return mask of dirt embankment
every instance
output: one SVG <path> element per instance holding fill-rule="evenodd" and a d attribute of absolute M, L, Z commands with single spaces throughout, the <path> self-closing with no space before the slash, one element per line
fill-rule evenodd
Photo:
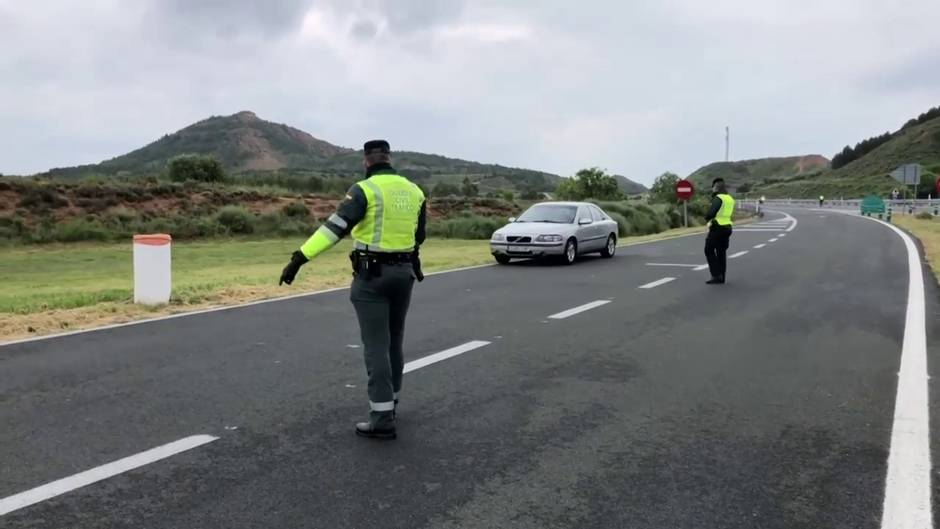
<path fill-rule="evenodd" d="M 131 214 L 152 218 L 210 214 L 225 206 L 237 205 L 259 215 L 281 211 L 287 204 L 303 202 L 313 219 L 322 220 L 334 212 L 342 198 L 316 194 L 294 194 L 280 195 L 254 189 L 202 186 L 160 182 L 148 184 L 114 186 L 82 183 L 77 184 L 0 181 L 0 218 L 17 218 L 30 225 L 51 221 L 58 222 L 74 219 Z M 518 205 L 498 199 L 445 197 L 428 199 L 429 214 L 432 219 L 448 218 L 466 213 L 483 216 L 507 217 L 519 213 Z"/>

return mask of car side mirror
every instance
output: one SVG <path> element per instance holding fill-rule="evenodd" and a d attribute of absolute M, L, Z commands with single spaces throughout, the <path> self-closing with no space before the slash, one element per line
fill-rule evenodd
<path fill-rule="evenodd" d="M 511 223 L 515 222 L 517 220 L 516 217 L 509 217 L 508 220 Z"/>
<path fill-rule="evenodd" d="M 590 224 L 593 222 L 592 219 L 588 218 L 583 218 L 579 219 L 579 225 L 585 225 Z"/>

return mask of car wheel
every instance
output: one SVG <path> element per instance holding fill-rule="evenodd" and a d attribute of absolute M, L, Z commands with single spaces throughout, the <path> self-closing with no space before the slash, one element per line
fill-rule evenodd
<path fill-rule="evenodd" d="M 563 264 L 570 265 L 574 263 L 577 257 L 577 242 L 574 238 L 570 238 L 567 242 L 565 246 L 564 253 L 561 257 Z"/>
<path fill-rule="evenodd" d="M 509 256 L 503 255 L 494 255 L 495 259 L 498 264 L 502 265 L 506 265 L 510 263 L 511 259 Z"/>
<path fill-rule="evenodd" d="M 604 248 L 601 252 L 601 256 L 605 258 L 611 258 L 615 255 L 616 249 L 616 236 L 612 234 L 608 237 L 606 244 Z"/>

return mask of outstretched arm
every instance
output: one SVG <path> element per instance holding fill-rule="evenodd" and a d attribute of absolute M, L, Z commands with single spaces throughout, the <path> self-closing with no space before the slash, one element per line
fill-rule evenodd
<path fill-rule="evenodd" d="M 301 246 L 300 251 L 307 260 L 312 259 L 332 247 L 352 231 L 353 227 L 365 217 L 367 206 L 367 201 L 364 193 L 359 185 L 354 185 L 348 192 L 345 199 L 338 207 L 336 212 Z"/>

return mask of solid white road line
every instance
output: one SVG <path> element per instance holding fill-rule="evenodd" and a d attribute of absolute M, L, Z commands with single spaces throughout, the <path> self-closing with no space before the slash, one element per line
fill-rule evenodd
<path fill-rule="evenodd" d="M 408 362 L 405 364 L 403 372 L 407 373 L 427 366 L 459 355 L 488 345 L 492 342 L 486 341 L 472 341 L 467 343 Z"/>
<path fill-rule="evenodd" d="M 773 239 L 769 239 L 768 242 L 774 242 L 778 241 L 778 238 L 771 238 Z"/>
<path fill-rule="evenodd" d="M 742 251 L 738 252 L 727 257 L 730 259 L 734 259 L 742 256 L 748 253 L 748 251 Z"/>
<path fill-rule="evenodd" d="M 779 232 L 782 228 L 737 228 L 739 229 L 734 229 L 734 233 L 747 232 Z"/>
<path fill-rule="evenodd" d="M 765 247 L 766 245 L 767 244 L 764 243 L 760 244 L 753 246 L 754 249 L 759 249 Z"/>
<path fill-rule="evenodd" d="M 882 529 L 932 528 L 929 410 L 929 398 L 926 344 L 926 313 L 923 274 L 919 253 L 912 239 L 904 232 L 892 225 L 869 218 L 891 228 L 904 242 L 908 255 L 909 283 L 905 326 L 887 472 Z"/>
<path fill-rule="evenodd" d="M 700 265 L 693 269 L 693 271 L 699 271 L 708 269 L 710 267 L 706 264 L 704 265 Z"/>
<path fill-rule="evenodd" d="M 646 266 L 654 266 L 677 267 L 685 267 L 694 268 L 700 265 L 693 264 L 689 264 L 667 263 L 646 263 Z"/>
<path fill-rule="evenodd" d="M 645 284 L 637 288 L 646 289 L 651 289 L 656 287 L 670 282 L 676 279 L 673 277 L 667 277 Z"/>
<path fill-rule="evenodd" d="M 550 319 L 564 319 L 572 316 L 610 303 L 610 300 L 598 300 L 561 312 L 547 317 Z"/>
<path fill-rule="evenodd" d="M 196 435 L 182 439 L 85 471 L 0 500 L 0 516 L 66 493 L 71 491 L 106 479 L 214 441 L 219 438 L 209 435 Z"/>

